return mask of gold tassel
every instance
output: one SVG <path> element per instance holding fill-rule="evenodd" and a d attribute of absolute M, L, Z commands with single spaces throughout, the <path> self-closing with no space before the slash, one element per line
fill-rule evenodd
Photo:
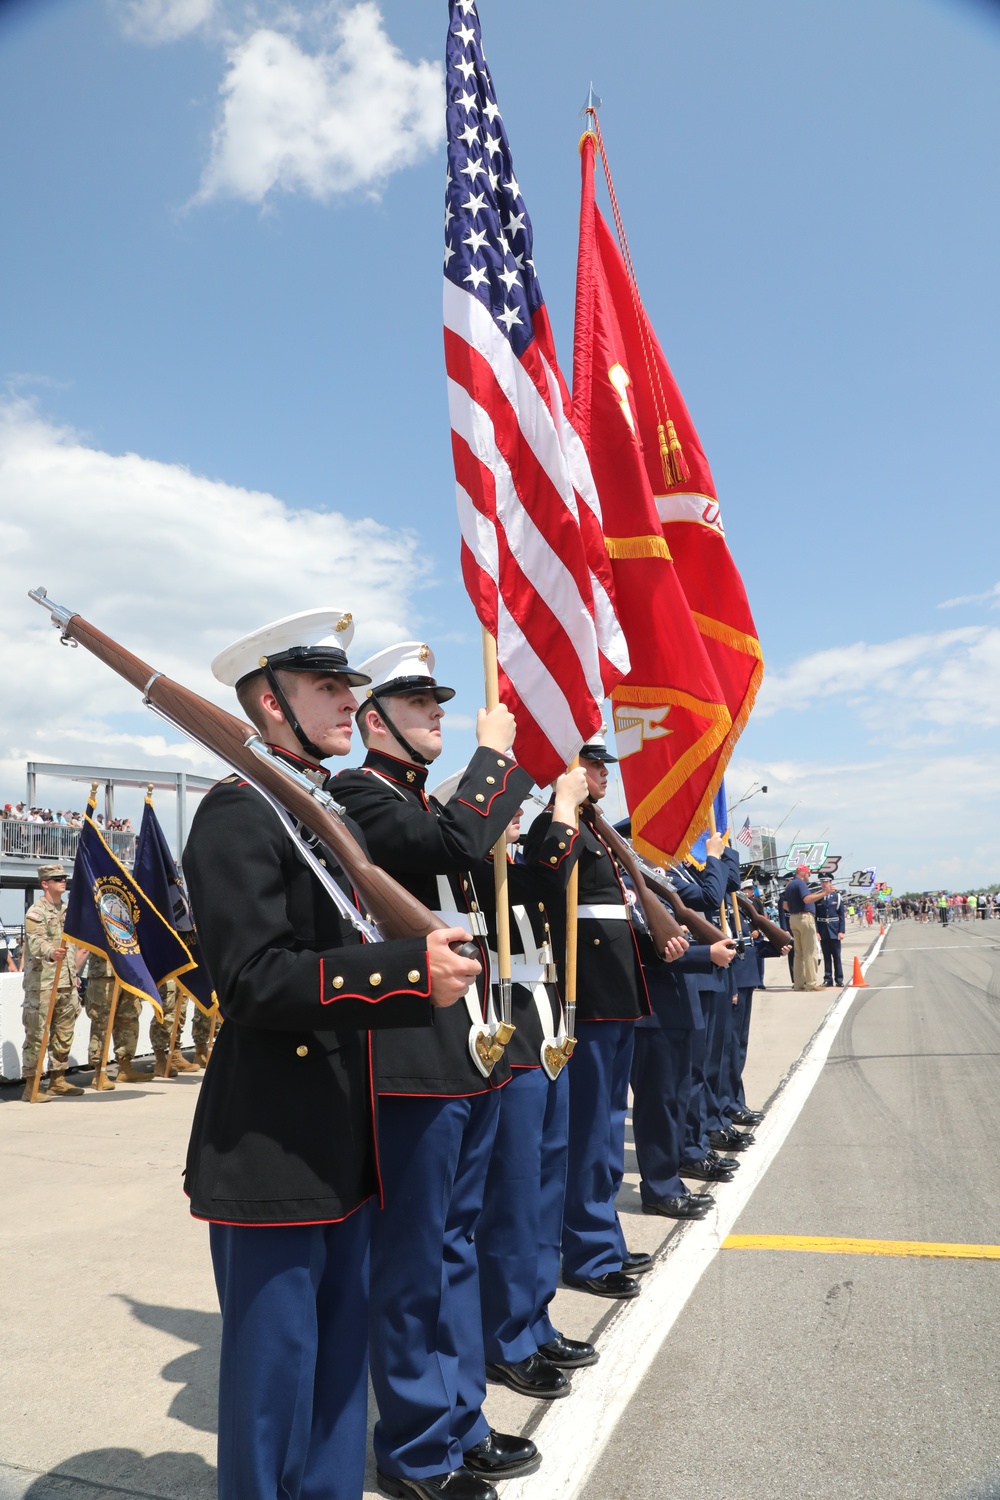
<path fill-rule="evenodd" d="M 671 461 L 671 455 L 664 423 L 658 423 L 657 430 L 659 442 L 659 450 L 665 485 L 669 488 L 677 482 L 673 474 L 673 467 Z"/>
<path fill-rule="evenodd" d="M 673 484 L 679 484 L 690 479 L 690 472 L 684 456 L 682 446 L 678 437 L 672 420 L 668 418 L 666 424 L 672 472 L 674 473 Z"/>

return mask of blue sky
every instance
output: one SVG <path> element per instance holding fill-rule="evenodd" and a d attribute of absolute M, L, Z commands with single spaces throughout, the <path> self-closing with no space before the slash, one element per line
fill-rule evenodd
<path fill-rule="evenodd" d="M 247 6 L 240 0 L 27 0 L 0 8 L 0 376 L 0 534 L 6 586 L 0 608 L 8 711 L 0 756 L 5 799 L 20 789 L 26 757 L 168 764 L 178 752 L 98 667 L 59 651 L 22 590 L 38 582 L 193 685 L 209 688 L 204 663 L 233 636 L 268 618 L 327 599 L 356 610 L 362 652 L 412 632 L 436 646 L 440 676 L 461 689 L 441 774 L 465 758 L 480 687 L 478 628 L 461 587 L 440 334 L 443 146 L 436 90 L 447 17 L 445 0 Z M 749 808 L 794 833 L 828 835 L 851 866 L 874 863 L 897 887 L 1000 879 L 996 842 L 1000 660 L 997 464 L 1000 325 L 1000 8 L 965 0 L 642 0 L 628 8 L 578 0 L 479 0 L 484 39 L 535 235 L 536 260 L 565 370 L 570 371 L 581 105 L 592 77 L 640 284 L 712 462 L 729 538 L 761 630 L 769 676 L 729 778 L 733 799 L 757 779 L 771 788 Z"/>

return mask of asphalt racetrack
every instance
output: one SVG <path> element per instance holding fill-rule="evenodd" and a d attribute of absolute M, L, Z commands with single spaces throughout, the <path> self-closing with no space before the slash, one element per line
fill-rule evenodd
<path fill-rule="evenodd" d="M 1000 1239 L 1000 922 L 946 928 L 909 922 L 894 926 L 833 1042 L 823 1070 L 778 1154 L 681 1312 L 580 1492 L 588 1500 L 946 1500 L 992 1500 L 1000 1495 L 1000 1260 Z M 820 1237 L 877 1243 L 794 1249 L 781 1241 Z"/>

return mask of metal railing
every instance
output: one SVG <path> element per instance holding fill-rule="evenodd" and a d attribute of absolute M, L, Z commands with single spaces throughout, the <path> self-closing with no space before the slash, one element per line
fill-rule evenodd
<path fill-rule="evenodd" d="M 72 866 L 80 835 L 79 830 L 56 824 L 34 824 L 5 819 L 0 822 L 0 855 L 40 862 L 62 862 Z M 136 833 L 111 830 L 103 835 L 115 855 L 123 863 L 130 866 L 134 863 Z"/>

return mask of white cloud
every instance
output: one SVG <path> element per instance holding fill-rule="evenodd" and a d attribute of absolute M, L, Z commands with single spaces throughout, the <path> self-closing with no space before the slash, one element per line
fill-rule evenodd
<path fill-rule="evenodd" d="M 982 593 L 957 597 L 941 602 L 937 607 L 941 609 L 953 608 L 963 606 L 986 604 L 993 608 L 1000 608 L 1000 583 L 997 583 L 990 589 Z"/>
<path fill-rule="evenodd" d="M 739 823 L 749 811 L 752 824 L 777 824 L 792 809 L 776 837 L 780 853 L 794 836 L 829 839 L 831 853 L 842 855 L 841 874 L 873 863 L 895 889 L 966 888 L 1000 879 L 1000 860 L 995 833 L 1000 800 L 1000 753 L 989 752 L 926 755 L 890 754 L 876 758 L 869 757 L 766 761 L 739 753 L 727 773 L 727 789 L 734 803 L 755 781 L 768 784 L 768 795 L 757 795 L 736 812 Z"/>
<path fill-rule="evenodd" d="M 334 14 L 321 48 L 310 54 L 287 32 L 263 26 L 229 48 L 227 71 L 220 87 L 223 109 L 213 137 L 211 156 L 203 174 L 197 201 L 229 196 L 260 204 L 272 190 L 299 191 L 320 200 L 361 188 L 375 193 L 392 173 L 415 163 L 437 147 L 444 135 L 444 92 L 441 66 L 424 60 L 410 64 L 388 36 L 375 0 L 364 0 Z"/>
<path fill-rule="evenodd" d="M 175 41 L 208 25 L 218 13 L 218 0 L 120 0 L 118 9 L 122 30 L 133 39 L 152 45 Z"/>
<path fill-rule="evenodd" d="M 801 710 L 839 696 L 860 713 L 861 720 L 875 736 L 890 735 L 896 742 L 903 733 L 921 732 L 940 741 L 959 736 L 970 728 L 993 728 L 1000 725 L 1000 628 L 974 625 L 950 631 L 909 636 L 878 644 L 858 643 L 805 656 L 785 671 L 767 675 L 755 712 L 762 719 L 785 709 Z"/>
<path fill-rule="evenodd" d="M 0 738 L 0 788 L 19 795 L 25 759 L 136 765 L 178 764 L 211 774 L 215 765 L 142 708 L 134 691 L 82 649 L 62 649 L 45 613 L 25 596 L 29 587 L 45 585 L 51 598 L 78 611 L 145 660 L 208 697 L 232 705 L 232 695 L 212 678 L 207 664 L 218 650 L 254 625 L 315 604 L 331 604 L 353 611 L 359 632 L 352 650 L 358 657 L 409 634 L 408 594 L 426 574 L 415 537 L 333 512 L 295 511 L 276 497 L 201 477 L 180 466 L 99 451 L 40 417 L 28 402 L 17 399 L 0 405 L 0 540 L 6 584 L 0 599 L 0 642 L 5 710 Z"/>

